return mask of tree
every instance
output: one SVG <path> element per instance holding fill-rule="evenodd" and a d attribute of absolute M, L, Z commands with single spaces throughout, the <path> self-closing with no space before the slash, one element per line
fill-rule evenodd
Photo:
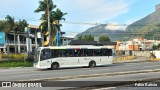
<path fill-rule="evenodd" d="M 155 45 L 155 43 L 152 47 L 154 51 L 155 50 L 159 49 L 159 45 Z"/>
<path fill-rule="evenodd" d="M 16 29 L 18 33 L 24 33 L 25 31 L 25 27 L 29 26 L 28 25 L 27 21 L 23 19 L 24 20 L 20 20 L 17 22 L 17 26 L 18 26 Z M 23 41 L 25 41 L 25 37 L 24 36 Z M 17 44 L 16 43 L 16 45 L 17 45 Z M 17 49 L 17 48 L 16 47 L 16 49 Z M 25 49 L 24 48 L 24 50 L 25 50 Z"/>
<path fill-rule="evenodd" d="M 58 8 L 57 7 L 56 11 L 52 11 L 51 14 L 51 19 L 56 21 L 57 20 L 58 27 L 59 25 L 60 27 L 59 23 L 60 25 L 60 20 L 64 20 L 65 22 L 65 20 L 64 16 L 68 13 L 64 13 Z"/>
<path fill-rule="evenodd" d="M 61 22 L 59 21 L 64 20 L 65 22 L 65 20 L 64 16 L 68 13 L 64 13 L 58 8 L 57 7 L 56 11 L 52 11 L 51 14 L 51 20 L 54 20 L 53 25 L 54 28 L 55 26 L 54 30 L 55 29 L 53 33 L 55 33 L 53 35 L 58 32 L 61 33 L 61 29 L 59 28 L 63 25 L 59 23 Z M 53 37 L 52 35 L 51 37 Z"/>
<path fill-rule="evenodd" d="M 17 23 L 17 31 L 20 33 L 25 31 L 25 27 L 29 26 L 28 25 L 27 21 L 24 19 L 23 20 L 19 20 Z"/>
<path fill-rule="evenodd" d="M 42 15 L 41 19 L 44 19 L 46 21 L 43 23 L 46 23 L 47 21 L 48 25 L 47 23 L 48 27 L 49 36 L 50 42 L 51 40 L 51 36 L 50 38 L 51 30 L 51 26 L 50 17 L 50 13 L 55 7 L 56 9 L 56 5 L 53 4 L 52 0 L 42 0 L 44 1 L 39 1 L 39 6 L 35 11 L 36 13 L 41 12 L 46 12 L 43 14 Z M 41 26 L 42 28 L 42 25 L 46 25 L 46 24 L 42 24 Z M 50 43 L 49 41 L 49 45 L 51 45 L 51 42 Z M 46 17 L 47 15 L 47 18 L 42 18 L 45 17 Z"/>
<path fill-rule="evenodd" d="M 0 23 L 0 31 L 5 32 L 6 43 L 7 41 L 8 43 L 8 37 L 7 39 L 8 35 L 8 34 L 11 30 L 9 26 L 9 24 L 10 23 L 6 22 L 10 20 L 6 20 L 6 17 L 5 20 L 1 20 Z"/>
<path fill-rule="evenodd" d="M 1 27 L 6 34 L 6 38 L 7 36 L 7 34 L 11 31 L 13 31 L 14 35 L 14 39 L 15 49 L 15 53 L 17 53 L 17 47 L 16 38 L 16 34 L 19 32 L 24 32 L 24 29 L 27 25 L 28 27 L 27 21 L 23 19 L 24 20 L 19 20 L 17 23 L 14 18 L 15 17 L 12 17 L 8 15 L 7 15 L 5 19 L 5 21 L 1 21 L 0 23 L 1 23 L 0 29 Z"/>
<path fill-rule="evenodd" d="M 15 35 L 16 37 L 16 31 L 17 33 L 16 28 L 18 27 L 16 22 L 15 21 L 14 17 L 12 17 L 8 15 L 7 15 L 5 19 L 6 23 L 6 25 L 5 29 L 7 30 L 8 28 L 9 31 L 13 31 L 14 33 L 14 39 L 15 49 L 15 53 L 17 52 L 16 41 L 15 43 L 16 39 Z"/>
<path fill-rule="evenodd" d="M 49 32 L 49 37 L 50 39 L 49 44 L 50 46 L 53 40 L 50 38 L 53 38 L 53 35 L 56 36 L 56 33 L 57 31 L 61 31 L 60 28 L 62 25 L 61 23 L 60 25 L 60 20 L 64 20 L 66 19 L 62 17 L 68 13 L 64 13 L 58 8 L 55 10 L 57 11 L 53 11 L 54 8 L 56 8 L 56 5 L 53 4 L 52 0 L 44 0 L 39 2 L 39 6 L 35 11 L 36 13 L 40 12 L 44 12 L 44 14 L 42 14 L 41 19 L 42 21 L 43 19 L 43 21 L 40 26 L 41 29 L 44 36 L 45 36 L 46 33 Z"/>
<path fill-rule="evenodd" d="M 1 20 L 0 23 L 0 31 L 4 31 L 5 23 L 5 22 Z"/>
<path fill-rule="evenodd" d="M 86 36 L 82 36 L 78 37 L 78 40 L 81 40 L 92 41 L 94 40 L 94 37 L 90 35 L 84 35 Z"/>
<path fill-rule="evenodd" d="M 80 36 L 79 35 L 78 40 L 82 40 L 82 36 Z"/>
<path fill-rule="evenodd" d="M 99 41 L 110 41 L 110 38 L 107 36 L 100 36 L 99 39 Z"/>

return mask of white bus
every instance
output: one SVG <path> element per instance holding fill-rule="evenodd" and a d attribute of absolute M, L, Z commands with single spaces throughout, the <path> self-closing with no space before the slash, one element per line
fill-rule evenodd
<path fill-rule="evenodd" d="M 34 60 L 34 66 L 35 68 L 44 69 L 57 69 L 63 67 L 81 67 L 86 66 L 93 67 L 103 65 L 112 64 L 113 56 L 113 49 L 109 48 L 108 48 L 105 46 L 62 46 L 60 47 L 40 47 L 35 51 Z"/>

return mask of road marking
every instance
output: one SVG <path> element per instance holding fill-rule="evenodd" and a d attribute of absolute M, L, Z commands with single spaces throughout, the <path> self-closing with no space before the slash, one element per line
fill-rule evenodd
<path fill-rule="evenodd" d="M 127 66 L 137 66 L 135 65 L 124 65 Z"/>
<path fill-rule="evenodd" d="M 34 71 L 29 71 L 31 72 L 13 72 L 6 75 L 6 73 L 4 73 L 0 74 L 0 76 L 9 76 L 16 75 L 16 76 L 20 74 L 26 74 L 24 75 L 29 74 L 37 73 Z"/>
<path fill-rule="evenodd" d="M 115 89 L 117 87 L 106 87 L 108 88 L 104 88 L 92 89 L 93 90 L 104 90 Z"/>
<path fill-rule="evenodd" d="M 34 74 L 22 75 L 10 76 L 11 77 L 17 77 L 26 76 L 24 77 L 28 76 L 30 77 L 31 76 L 35 76 L 46 75 L 46 73 L 42 73 L 44 74 Z"/>
<path fill-rule="evenodd" d="M 107 71 L 111 69 L 97 69 L 99 70 L 87 70 L 90 71 L 106 71 L 107 70 Z"/>
<path fill-rule="evenodd" d="M 153 65 L 151 66 L 142 66 L 145 67 L 160 67 L 160 65 Z"/>
<path fill-rule="evenodd" d="M 0 69 L 1 74 L 2 73 L 5 72 L 16 72 L 14 71 L 19 72 L 26 71 L 24 72 L 34 70 L 36 69 L 31 69 L 19 68 L 12 68 L 10 69 Z"/>

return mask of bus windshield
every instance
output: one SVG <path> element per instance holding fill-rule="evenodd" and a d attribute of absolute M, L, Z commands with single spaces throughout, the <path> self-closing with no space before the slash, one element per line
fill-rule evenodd
<path fill-rule="evenodd" d="M 37 63 L 39 59 L 40 51 L 36 51 L 34 57 L 34 62 Z"/>

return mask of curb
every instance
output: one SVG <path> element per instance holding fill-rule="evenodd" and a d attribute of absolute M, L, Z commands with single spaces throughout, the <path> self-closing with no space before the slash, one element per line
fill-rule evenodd
<path fill-rule="evenodd" d="M 122 87 L 125 86 L 127 87 L 126 85 L 132 85 L 128 87 L 157 87 L 158 87 L 158 85 L 156 86 L 135 86 L 135 83 L 143 83 L 141 84 L 146 83 L 157 81 L 159 81 L 160 79 L 160 78 L 149 78 L 151 79 L 146 79 L 131 81 L 127 81 L 113 82 L 104 84 L 96 85 L 87 86 L 74 88 L 60 89 L 63 90 L 108 90 L 113 89 L 120 86 Z"/>
<path fill-rule="evenodd" d="M 97 74 L 82 75 L 72 76 L 59 77 L 53 78 L 45 78 L 37 79 L 23 80 L 18 80 L 23 82 L 24 81 L 50 81 L 63 80 L 72 79 L 83 78 L 87 78 L 91 77 L 89 78 L 96 77 L 108 76 L 123 75 L 130 74 L 145 73 L 156 72 L 160 72 L 160 69 L 154 69 L 152 70 L 146 70 L 134 71 L 120 72 L 109 73 Z"/>
<path fill-rule="evenodd" d="M 151 60 L 127 60 L 125 61 L 117 62 L 113 62 L 113 64 L 122 63 L 132 63 L 145 62 L 150 62 L 148 61 L 152 62 Z M 153 61 L 153 63 L 154 62 L 156 61 Z"/>

